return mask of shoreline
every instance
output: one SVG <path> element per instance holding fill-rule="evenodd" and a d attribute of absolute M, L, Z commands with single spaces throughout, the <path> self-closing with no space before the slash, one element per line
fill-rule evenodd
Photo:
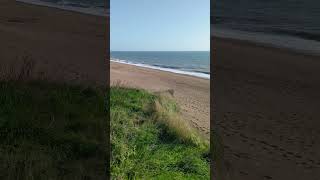
<path fill-rule="evenodd" d="M 47 7 L 61 10 L 74 12 L 89 15 L 91 15 L 103 17 L 109 17 L 110 13 L 111 12 L 107 9 L 103 8 L 87 7 L 89 8 L 71 6 L 67 5 L 59 5 L 55 3 L 45 2 L 38 0 L 16 0 L 16 2 L 25 4 L 38 6 L 43 7 Z"/>
<path fill-rule="evenodd" d="M 110 62 L 113 62 L 123 64 L 131 65 L 139 67 L 147 68 L 150 69 L 157 70 L 165 72 L 169 72 L 171 73 L 183 75 L 200 78 L 210 80 L 210 74 L 203 73 L 197 72 L 193 72 L 180 70 L 178 69 L 168 68 L 157 66 L 147 64 L 137 63 L 132 63 L 127 61 L 119 60 L 115 60 L 112 58 L 111 57 Z"/>
<path fill-rule="evenodd" d="M 307 55 L 316 56 L 320 56 L 320 41 L 313 40 L 291 35 L 285 35 L 273 34 L 261 32 L 250 32 L 238 30 L 219 28 L 213 28 L 213 24 L 211 24 L 211 38 L 216 38 L 232 40 L 241 41 L 251 43 L 262 46 L 269 47 L 267 48 L 285 49 L 289 51 L 294 51 L 298 53 Z"/>
<path fill-rule="evenodd" d="M 57 82 L 66 82 L 78 84 L 83 84 L 95 86 L 106 86 L 108 81 L 108 63 L 102 60 L 109 57 L 106 51 L 110 47 L 104 42 L 109 41 L 109 29 L 106 28 L 109 26 L 109 18 L 81 13 L 43 6 L 41 6 L 9 0 L 4 0 L 0 7 L 1 14 L 0 17 L 0 39 L 4 42 L 0 44 L 1 54 L 0 52 L 1 66 L 1 74 L 4 75 L 18 74 L 25 64 L 26 59 L 33 64 L 29 79 L 35 79 L 44 78 L 50 81 Z M 14 72 L 9 72 L 11 68 Z"/>
<path fill-rule="evenodd" d="M 210 118 L 210 101 L 208 97 L 210 97 L 210 80 L 197 77 L 169 72 L 153 69 L 120 63 L 110 61 L 110 72 L 111 80 L 110 78 L 111 85 L 115 85 L 119 84 L 127 87 L 138 88 L 146 90 L 152 92 L 166 92 L 173 89 L 173 96 L 179 105 L 181 109 L 181 113 L 182 117 L 190 123 L 194 127 L 199 130 L 199 132 L 207 138 L 209 138 Z"/>

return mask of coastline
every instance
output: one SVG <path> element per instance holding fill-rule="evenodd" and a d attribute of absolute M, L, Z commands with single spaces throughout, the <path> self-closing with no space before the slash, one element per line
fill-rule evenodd
<path fill-rule="evenodd" d="M 107 9 L 101 8 L 92 8 L 94 7 L 87 8 L 81 7 L 77 7 L 66 5 L 58 5 L 54 3 L 39 1 L 41 0 L 16 0 L 16 2 L 34 5 L 44 7 L 48 7 L 57 9 L 62 10 L 70 11 L 80 13 L 97 16 L 109 17 L 110 13 Z"/>
<path fill-rule="evenodd" d="M 291 35 L 281 34 L 283 35 L 277 34 L 273 34 L 261 32 L 250 32 L 238 30 L 219 28 L 214 27 L 214 24 L 211 24 L 211 37 L 215 38 L 219 38 L 232 40 L 236 40 L 244 42 L 248 42 L 267 47 L 271 47 L 279 49 L 286 49 L 292 51 L 309 55 L 320 56 L 320 42 L 315 40 L 305 39 L 301 37 Z"/>
<path fill-rule="evenodd" d="M 212 131 L 217 131 L 222 138 L 224 145 L 224 151 L 225 167 L 221 174 L 228 175 L 230 179 L 251 180 L 267 178 L 278 179 L 314 179 L 319 176 L 319 162 L 320 154 L 316 151 L 316 147 L 320 147 L 320 143 L 315 141 L 320 135 L 317 131 L 319 115 L 318 111 L 320 95 L 320 56 L 305 53 L 285 48 L 279 48 L 260 43 L 226 38 L 211 37 L 211 46 L 214 53 L 211 58 L 213 78 L 211 82 L 214 88 L 213 109 L 211 121 Z"/>
<path fill-rule="evenodd" d="M 178 74 L 190 76 L 195 77 L 206 79 L 210 79 L 210 74 L 195 72 L 185 71 L 171 68 L 167 68 L 163 67 L 150 65 L 146 64 L 137 63 L 129 62 L 121 60 L 116 60 L 112 58 L 111 59 L 110 61 L 112 62 L 124 64 L 131 65 L 139 67 L 149 68 L 150 69 L 162 71 L 167 72 Z"/>
<path fill-rule="evenodd" d="M 9 74 L 9 69 L 14 69 L 14 73 L 19 73 L 25 59 L 33 62 L 32 73 L 32 79 L 44 78 L 53 81 L 69 82 L 106 86 L 108 78 L 107 75 L 107 63 L 103 60 L 109 57 L 105 50 L 110 48 L 106 42 L 109 41 L 109 31 L 107 28 L 109 25 L 109 19 L 105 17 L 95 16 L 77 12 L 48 7 L 22 3 L 10 0 L 5 0 L 1 4 L 0 9 L 1 13 L 0 30 L 0 38 L 3 43 L 0 44 L 1 53 L 0 57 L 2 65 L 1 69 L 3 74 Z"/>
<path fill-rule="evenodd" d="M 108 18 L 95 16 L 53 8 L 21 3 L 11 0 L 1 0 L 0 5 L 0 68 L 1 96 L 6 98 L 1 98 L 1 129 L 2 140 L 0 144 L 1 154 L 1 179 L 106 179 L 107 140 L 103 134 L 108 131 L 105 113 L 105 88 L 108 84 L 106 54 L 108 31 L 104 28 L 108 28 Z M 90 97 L 84 94 L 84 89 L 90 89 L 94 97 Z M 75 124 L 79 124 L 74 128 L 68 128 Z M 67 114 L 74 114 L 73 118 Z"/>
<path fill-rule="evenodd" d="M 120 63 L 114 62 L 110 62 L 111 85 L 114 85 L 118 83 L 125 86 L 144 89 L 153 92 L 161 92 L 170 90 L 174 90 L 174 97 L 177 101 L 181 108 L 182 117 L 190 123 L 202 133 L 205 137 L 209 138 L 210 116 L 210 101 L 208 97 L 210 96 L 210 81 L 207 79 L 186 75 L 169 72 L 153 69 Z"/>

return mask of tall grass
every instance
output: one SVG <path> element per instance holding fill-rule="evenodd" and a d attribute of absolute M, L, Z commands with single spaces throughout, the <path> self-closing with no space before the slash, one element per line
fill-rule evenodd
<path fill-rule="evenodd" d="M 11 63 L 5 64 L 0 64 L 0 81 L 27 81 L 32 79 L 35 75 L 35 71 L 36 63 L 32 56 L 30 54 L 26 53 L 21 56 L 17 56 Z"/>
<path fill-rule="evenodd" d="M 165 129 L 166 132 L 170 135 L 177 140 L 181 141 L 183 143 L 188 143 L 193 144 L 199 146 L 204 146 L 205 148 L 209 148 L 208 147 L 209 142 L 204 139 L 195 129 L 191 127 L 189 123 L 182 119 L 181 115 L 179 113 L 179 108 L 175 101 L 170 96 L 159 94 L 155 100 L 154 101 L 151 107 L 153 108 L 152 111 L 153 115 L 152 119 L 154 119 L 158 125 L 162 126 L 161 128 Z"/>
<path fill-rule="evenodd" d="M 209 154 L 208 143 L 201 138 L 179 115 L 179 109 L 174 100 L 161 95 L 151 94 L 142 90 L 117 87 L 112 87 L 110 96 L 111 118 L 111 143 L 112 147 L 111 168 L 111 175 L 113 179 L 205 179 L 209 179 Z"/>

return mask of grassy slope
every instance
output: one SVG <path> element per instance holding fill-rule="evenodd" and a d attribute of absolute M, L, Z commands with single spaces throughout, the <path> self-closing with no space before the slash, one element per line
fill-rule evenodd
<path fill-rule="evenodd" d="M 116 179 L 130 179 L 134 178 L 141 179 L 209 179 L 209 160 L 208 145 L 195 135 L 191 129 L 187 130 L 185 123 L 178 119 L 177 115 L 178 108 L 173 101 L 166 100 L 160 96 L 153 95 L 142 90 L 128 89 L 117 87 L 111 88 L 111 143 L 112 147 L 111 170 L 112 176 Z"/>
<path fill-rule="evenodd" d="M 105 158 L 107 154 L 104 145 L 106 140 L 105 123 L 106 117 L 104 92 L 97 89 L 87 89 L 80 87 L 49 84 L 41 82 L 26 83 L 8 82 L 0 82 L 0 179 L 104 179 L 106 163 Z"/>
<path fill-rule="evenodd" d="M 0 82 L 0 173 L 0 179 L 101 179 L 105 176 L 106 158 L 107 153 L 105 147 L 106 126 L 105 91 L 97 89 L 90 89 L 81 87 L 50 84 L 42 82 L 25 83 L 9 82 Z M 178 109 L 174 102 L 163 100 L 159 97 L 140 90 L 116 88 L 111 90 L 111 104 L 112 130 L 111 134 L 112 146 L 112 177 L 117 178 L 129 178 L 133 177 L 151 179 L 209 179 L 208 147 L 191 131 L 181 123 L 177 125 L 173 122 L 181 122 L 175 116 Z"/>

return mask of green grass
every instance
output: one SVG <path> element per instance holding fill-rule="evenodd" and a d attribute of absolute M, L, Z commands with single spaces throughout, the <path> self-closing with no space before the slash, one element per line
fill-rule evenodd
<path fill-rule="evenodd" d="M 9 81 L 0 81 L 0 179 L 18 180 L 59 179 L 80 179 L 93 180 L 106 179 L 107 155 L 106 140 L 108 136 L 107 123 L 106 93 L 105 89 L 47 83 L 42 81 L 25 82 Z M 113 179 L 209 179 L 209 152 L 208 143 L 183 121 L 179 115 L 179 108 L 171 98 L 160 95 L 151 94 L 141 90 L 121 88 L 111 88 L 110 106 L 111 110 L 111 146 L 112 150 L 111 173 Z"/>
<path fill-rule="evenodd" d="M 104 179 L 106 172 L 106 158 L 107 154 L 105 146 L 106 139 L 107 134 L 106 129 L 106 115 L 105 90 L 99 89 L 44 83 L 46 82 L 33 82 L 25 83 L 13 81 L 1 81 L 0 87 L 0 179 L 38 180 L 39 179 Z"/>
<path fill-rule="evenodd" d="M 111 119 L 111 146 L 112 150 L 111 163 L 111 176 L 115 179 L 209 179 L 209 150 L 208 143 L 195 132 L 179 115 L 179 108 L 173 100 L 162 95 L 154 95 L 142 90 L 122 88 L 123 87 L 112 87 L 110 95 Z"/>

